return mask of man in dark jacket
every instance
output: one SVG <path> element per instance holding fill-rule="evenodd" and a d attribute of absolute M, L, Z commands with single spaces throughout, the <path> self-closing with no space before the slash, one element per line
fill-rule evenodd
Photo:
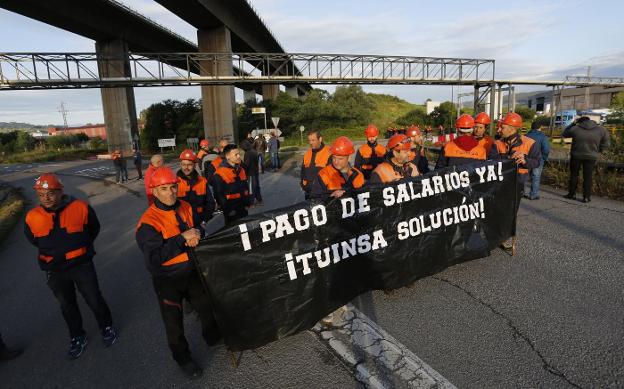
<path fill-rule="evenodd" d="M 258 154 L 253 146 L 254 146 L 253 142 L 241 142 L 241 147 L 245 153 L 243 160 L 242 165 L 247 173 L 249 181 L 250 197 L 256 201 L 254 205 L 261 206 L 263 205 L 260 187 L 258 165 L 259 161 Z"/>
<path fill-rule="evenodd" d="M 582 165 L 583 171 L 583 202 L 588 203 L 591 199 L 592 182 L 593 176 L 593 171 L 600 153 L 604 152 L 609 146 L 609 136 L 606 129 L 587 117 L 581 117 L 574 123 L 566 128 L 562 134 L 563 138 L 572 138 L 572 142 L 570 162 L 570 176 L 568 193 L 565 197 L 569 199 L 575 199 L 578 182 L 579 172 Z"/>
<path fill-rule="evenodd" d="M 94 265 L 92 259 L 95 254 L 94 241 L 100 232 L 100 225 L 94 210 L 86 202 L 64 194 L 62 182 L 53 173 L 44 173 L 36 180 L 34 187 L 39 198 L 40 205 L 29 211 L 25 218 L 24 229 L 26 237 L 38 250 L 37 261 L 41 269 L 46 272 L 48 285 L 59 302 L 63 316 L 69 329 L 71 341 L 68 355 L 69 359 L 76 359 L 82 354 L 87 344 L 87 335 L 84 329 L 81 315 L 76 297 L 76 288 L 94 313 L 100 329 L 104 345 L 108 347 L 114 344 L 117 338 L 116 330 L 112 326 L 111 312 L 101 293 Z"/>
<path fill-rule="evenodd" d="M 525 135 L 534 140 L 541 150 L 541 158 L 538 166 L 534 168 L 529 169 L 529 174 L 531 181 L 531 188 L 529 194 L 524 196 L 531 200 L 535 200 L 539 199 L 539 189 L 542 171 L 545 163 L 548 159 L 550 148 L 550 143 L 548 138 L 541 130 L 541 125 L 537 122 L 533 122 L 531 126 L 531 130 Z"/>
<path fill-rule="evenodd" d="M 201 376 L 202 370 L 192 358 L 187 340 L 184 333 L 182 301 L 188 301 L 197 313 L 201 323 L 202 336 L 208 345 L 213 345 L 218 341 L 220 334 L 213 315 L 211 301 L 205 290 L 194 262 L 194 248 L 199 244 L 200 232 L 194 222 L 193 210 L 190 204 L 183 200 L 178 199 L 178 179 L 173 171 L 167 167 L 156 168 L 150 181 L 154 202 L 144 213 L 138 223 L 135 237 L 138 245 L 144 255 L 146 266 L 151 275 L 172 356 L 186 375 L 193 379 Z"/>
<path fill-rule="evenodd" d="M 265 137 L 261 134 L 256 136 L 256 138 L 254 142 L 254 148 L 256 151 L 258 155 L 258 165 L 260 172 L 260 173 L 264 173 L 264 169 L 265 153 L 267 149 L 267 143 Z"/>
<path fill-rule="evenodd" d="M 247 209 L 250 205 L 249 189 L 247 176 L 245 170 L 241 165 L 241 161 L 240 151 L 236 145 L 230 144 L 225 147 L 223 151 L 223 160 L 215 172 L 214 177 L 215 188 L 214 195 L 216 200 L 223 212 L 225 223 L 227 225 L 238 219 L 248 215 Z"/>

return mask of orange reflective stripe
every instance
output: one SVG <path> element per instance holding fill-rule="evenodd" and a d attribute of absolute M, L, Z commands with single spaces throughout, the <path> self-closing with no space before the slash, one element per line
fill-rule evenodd
<path fill-rule="evenodd" d="M 223 159 L 219 156 L 217 156 L 211 163 L 215 170 L 218 169 L 218 168 L 221 163 Z"/>
<path fill-rule="evenodd" d="M 39 257 L 40 260 L 42 260 L 47 263 L 51 262 L 53 260 L 53 256 L 49 256 L 40 254 Z"/>
<path fill-rule="evenodd" d="M 230 200 L 231 199 L 237 199 L 241 197 L 241 194 L 240 193 L 236 193 L 234 194 L 226 194 L 226 199 Z"/>
<path fill-rule="evenodd" d="M 203 207 L 197 207 L 197 211 L 198 213 L 202 213 L 203 211 Z"/>
<path fill-rule="evenodd" d="M 366 159 L 371 158 L 373 150 L 371 148 L 368 144 L 368 143 L 361 146 L 358 151 L 362 157 Z"/>
<path fill-rule="evenodd" d="M 86 254 L 87 253 L 87 249 L 84 247 L 78 249 L 70 251 L 65 254 L 65 259 L 68 260 L 75 259 L 73 258 L 79 257 Z"/>
<path fill-rule="evenodd" d="M 363 165 L 361 165 L 360 168 L 364 170 L 369 170 L 373 169 L 373 165 L 367 164 Z"/>
<path fill-rule="evenodd" d="M 60 214 L 60 227 L 66 229 L 68 233 L 83 232 L 85 224 L 88 224 L 88 207 L 85 201 L 79 200 L 73 200 Z"/>
<path fill-rule="evenodd" d="M 35 238 L 44 237 L 49 235 L 54 226 L 54 214 L 46 212 L 41 206 L 39 206 L 28 212 L 25 221 L 32 233 Z"/>
<path fill-rule="evenodd" d="M 189 258 L 187 253 L 182 253 L 163 263 L 162 262 L 162 266 L 169 266 L 189 261 Z"/>
<path fill-rule="evenodd" d="M 487 156 L 485 155 L 487 154 L 485 148 L 478 144 L 477 146 L 470 150 L 465 150 L 461 148 L 453 141 L 451 141 L 444 146 L 444 156 L 448 158 L 465 158 L 470 159 L 485 160 Z"/>
<path fill-rule="evenodd" d="M 403 177 L 397 173 L 388 162 L 384 162 L 378 165 L 374 171 L 380 178 L 383 183 L 388 183 L 399 180 Z"/>

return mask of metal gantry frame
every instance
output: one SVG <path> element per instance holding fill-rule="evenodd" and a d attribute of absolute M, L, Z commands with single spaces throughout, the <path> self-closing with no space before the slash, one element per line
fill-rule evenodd
<path fill-rule="evenodd" d="M 120 57 L 105 57 L 90 53 L 0 53 L 0 90 L 33 89 L 57 89 L 144 86 L 259 84 L 355 84 L 464 85 L 489 84 L 494 81 L 494 60 L 480 59 L 331 54 L 215 53 L 128 53 Z M 104 67 L 117 67 L 121 64 L 129 64 L 130 73 L 119 77 L 103 77 L 98 70 Z M 238 73 L 231 75 L 222 75 L 213 70 L 224 65 L 240 69 Z"/>

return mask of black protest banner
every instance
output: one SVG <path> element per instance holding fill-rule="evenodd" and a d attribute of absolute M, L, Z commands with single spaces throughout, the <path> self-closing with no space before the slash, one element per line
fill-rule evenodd
<path fill-rule="evenodd" d="M 241 219 L 238 224 L 221 230 L 201 243 L 196 250 L 196 259 L 213 301 L 215 316 L 229 349 L 238 351 L 255 348 L 312 327 L 320 319 L 365 291 L 380 289 L 388 290 L 408 285 L 418 279 L 435 273 L 457 263 L 487 256 L 493 248 L 512 235 L 515 227 L 515 203 L 518 199 L 516 167 L 512 162 L 487 161 L 443 169 L 421 176 L 380 187 L 372 187 L 321 203 L 306 202 Z"/>

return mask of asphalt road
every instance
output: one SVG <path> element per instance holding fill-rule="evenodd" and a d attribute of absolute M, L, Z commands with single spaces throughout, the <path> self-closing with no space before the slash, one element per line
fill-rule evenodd
<path fill-rule="evenodd" d="M 545 188 L 540 201 L 523 201 L 519 215 L 519 251 L 514 258 L 497 249 L 490 257 L 461 264 L 388 295 L 376 291 L 361 296 L 353 303 L 401 343 L 459 388 L 509 388 L 624 387 L 624 204 L 597 198 L 588 205 L 560 198 L 562 193 Z M 12 362 L 0 364 L 0 387 L 37 387 L 306 387 L 347 388 L 360 386 L 346 367 L 308 331 L 243 354 L 238 369 L 230 367 L 230 356 L 222 345 L 209 349 L 203 345 L 196 321 L 188 320 L 188 333 L 193 353 L 206 372 L 201 381 L 189 382 L 180 374 L 169 356 L 151 282 L 133 238 L 135 223 L 146 204 L 141 182 L 131 182 L 126 186 L 114 185 L 105 169 L 109 162 L 70 162 L 44 168 L 61 172 L 69 193 L 91 200 L 104 228 L 96 243 L 96 262 L 101 284 L 121 333 L 119 343 L 105 350 L 98 339 L 97 326 L 88 308 L 84 307 L 85 326 L 92 340 L 85 354 L 78 361 L 66 361 L 67 333 L 60 312 L 35 259 L 35 250 L 24 240 L 20 225 L 0 249 L 0 330 L 8 343 L 25 346 L 25 354 Z M 262 176 L 266 210 L 287 205 L 302 199 L 293 174 L 269 173 Z M 39 167 L 35 166 L 16 172 L 0 174 L 0 180 L 29 189 Z M 31 189 L 24 191 L 34 200 Z"/>

